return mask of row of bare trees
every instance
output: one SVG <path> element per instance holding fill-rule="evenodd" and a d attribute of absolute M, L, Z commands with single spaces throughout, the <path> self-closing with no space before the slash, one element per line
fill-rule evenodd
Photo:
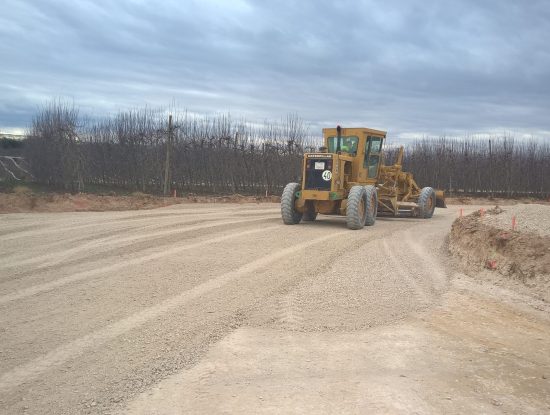
<path fill-rule="evenodd" d="M 550 194 L 550 142 L 531 139 L 515 139 L 509 136 L 495 138 L 476 138 L 454 139 L 446 138 L 418 140 L 407 149 L 404 161 L 404 169 L 413 172 L 417 181 L 422 184 L 444 189 L 453 194 L 486 195 L 498 197 L 540 197 L 547 198 Z"/>
<path fill-rule="evenodd" d="M 34 177 L 41 182 L 74 191 L 99 186 L 154 193 L 161 193 L 166 182 L 170 190 L 175 189 L 181 192 L 206 193 L 279 194 L 286 183 L 300 179 L 302 154 L 320 145 L 320 138 L 311 136 L 304 122 L 295 115 L 290 115 L 281 121 L 256 124 L 234 119 L 227 113 L 209 117 L 174 111 L 172 123 L 168 123 L 168 111 L 147 108 L 120 113 L 110 118 L 91 120 L 81 116 L 74 106 L 54 101 L 40 110 L 33 119 L 25 149 Z M 446 138 L 418 140 L 406 148 L 404 169 L 413 172 L 420 185 L 437 187 L 457 194 L 548 197 L 550 193 L 550 143 L 501 137 L 489 139 L 474 138 L 456 139 Z"/>
<path fill-rule="evenodd" d="M 208 117 L 173 111 L 173 121 L 169 125 L 167 111 L 143 109 L 121 113 L 111 118 L 91 120 L 80 117 L 74 106 L 55 102 L 43 108 L 34 118 L 26 145 L 26 156 L 38 181 L 70 190 L 77 190 L 96 185 L 157 193 L 162 192 L 164 180 L 168 176 L 170 189 L 196 193 L 217 193 L 272 194 L 279 193 L 287 181 L 299 179 L 302 153 L 313 149 L 314 140 L 308 135 L 305 123 L 295 115 L 289 115 L 279 122 L 250 123 L 243 120 L 234 120 L 228 113 Z"/>

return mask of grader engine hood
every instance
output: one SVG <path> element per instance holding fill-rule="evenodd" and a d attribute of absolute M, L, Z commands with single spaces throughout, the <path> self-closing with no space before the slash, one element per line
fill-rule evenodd
<path fill-rule="evenodd" d="M 305 167 L 304 190 L 321 190 L 330 191 L 333 173 L 333 155 L 329 153 L 321 153 L 317 154 L 306 154 L 304 159 Z"/>

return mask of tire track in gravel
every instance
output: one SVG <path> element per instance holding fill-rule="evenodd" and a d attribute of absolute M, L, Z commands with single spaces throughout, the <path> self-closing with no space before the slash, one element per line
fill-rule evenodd
<path fill-rule="evenodd" d="M 106 216 L 104 217 L 98 217 L 98 220 L 90 223 L 82 224 L 77 223 L 66 226 L 56 226 L 56 224 L 50 224 L 46 227 L 26 231 L 16 232 L 3 236 L 3 242 L 11 241 L 28 238 L 31 239 L 35 239 L 44 235 L 48 236 L 71 233 L 78 231 L 82 231 L 91 228 L 101 228 L 105 223 L 109 224 L 110 230 L 115 231 L 123 231 L 133 229 L 135 229 L 138 222 L 129 220 L 120 221 L 114 220 L 110 217 Z M 139 221 L 150 221 L 151 219 L 143 216 Z M 168 217 L 164 217 L 165 221 L 172 219 L 176 216 L 172 215 Z M 162 221 L 158 221 L 155 225 L 161 226 Z M 211 214 L 206 214 L 202 217 L 209 215 L 214 217 L 217 215 Z M 196 220 L 199 218 L 195 218 L 192 220 Z"/>
<path fill-rule="evenodd" d="M 102 221 L 84 226 L 94 226 L 90 231 L 81 229 L 76 231 L 74 226 L 70 228 L 54 227 L 51 232 L 47 232 L 41 236 L 37 235 L 27 238 L 13 239 L 9 241 L 5 238 L 0 238 L 0 250 L 3 260 L 0 264 L 0 268 L 6 264 L 25 261 L 34 261 L 34 258 L 29 259 L 30 254 L 34 256 L 49 256 L 55 247 L 63 250 L 70 249 L 76 245 L 95 240 L 99 238 L 115 236 L 118 234 L 129 235 L 133 233 L 141 233 L 150 229 L 160 230 L 169 229 L 183 225 L 204 223 L 222 219 L 241 219 L 240 215 L 227 215 L 225 211 L 219 213 L 206 215 L 201 217 L 189 216 L 185 214 L 173 215 L 173 219 L 167 220 L 161 222 L 153 221 L 138 224 L 126 223 L 122 226 L 113 225 L 110 216 L 102 215 Z M 62 230 L 63 234 L 52 232 L 56 229 Z M 253 218 L 256 214 L 250 214 L 244 218 Z M 32 220 L 36 221 L 35 215 L 31 215 Z M 0 231 L 3 225 L 0 221 Z M 276 210 L 269 211 L 275 214 Z"/>
<path fill-rule="evenodd" d="M 391 249 L 387 241 L 383 240 L 381 244 L 385 255 L 391 262 L 396 271 L 402 279 L 405 284 L 411 289 L 421 304 L 429 304 L 430 301 L 426 291 L 415 277 L 411 275 L 411 271 L 410 264 L 406 265 L 401 260 L 398 255 L 395 255 L 395 247 Z M 398 251 L 403 252 L 403 249 Z M 394 238 L 394 243 L 395 241 L 397 238 Z"/>
<path fill-rule="evenodd" d="M 37 229 L 36 228 L 36 224 L 31 224 L 27 225 L 23 224 L 19 224 L 15 223 L 12 227 L 11 225 L 5 222 L 6 216 L 6 215 L 2 216 L 0 215 L 4 221 L 0 228 L 0 237 L 3 237 L 10 234 L 15 233 L 33 230 Z"/>
<path fill-rule="evenodd" d="M 304 311 L 300 303 L 296 290 L 292 290 L 276 300 L 276 314 L 275 314 L 277 321 L 276 325 L 281 329 L 289 331 L 301 331 L 304 325 L 304 317 L 303 315 Z"/>
<path fill-rule="evenodd" d="M 383 241 L 387 244 L 401 239 L 401 228 L 399 224 L 389 221 L 382 227 L 372 228 L 350 233 L 347 245 L 340 244 L 328 267 L 318 274 L 305 279 L 294 285 L 287 286 L 285 290 L 277 293 L 262 304 L 255 307 L 251 319 L 251 325 L 259 327 L 266 327 L 293 332 L 356 330 L 361 327 L 382 324 L 404 314 L 403 309 L 407 312 L 411 312 L 425 305 L 429 300 L 422 292 L 420 285 L 410 288 L 403 281 L 402 272 L 407 276 L 407 268 L 400 263 L 401 273 L 396 272 L 396 267 L 391 258 L 393 254 L 382 246 Z M 307 226 L 320 227 L 321 223 Z M 396 307 L 385 307 L 391 303 Z M 394 290 L 391 284 L 397 284 Z M 362 319 L 363 314 L 368 317 Z"/>
<path fill-rule="evenodd" d="M 276 261 L 287 257 L 319 243 L 347 234 L 349 231 L 335 232 L 284 248 L 263 257 L 250 262 L 232 271 L 222 274 L 168 299 L 109 325 L 90 334 L 77 339 L 57 348 L 46 354 L 11 370 L 0 377 L 0 391 L 5 392 L 36 378 L 51 368 L 62 364 L 68 360 L 78 357 L 89 349 L 98 347 L 110 340 L 139 327 L 148 322 L 175 309 L 183 306 L 190 301 L 239 279 Z M 24 292 L 16 293 L 10 297 L 6 296 L 2 297 L 0 304 L 40 292 L 36 286 L 34 292 L 28 290 Z M 280 226 L 258 229 L 243 232 L 239 236 L 274 230 Z M 58 281 L 56 286 L 84 278 L 84 275 L 76 279 L 74 275 L 70 281 Z M 234 235 L 229 235 L 216 238 L 217 242 L 234 237 Z M 188 249 L 188 247 L 181 247 L 173 251 Z M 194 247 L 200 246 L 198 242 Z M 157 253 L 155 259 L 161 253 Z M 41 287 L 42 291 L 47 287 Z M 127 266 L 127 263 L 121 265 Z"/>
<path fill-rule="evenodd" d="M 104 261 L 83 263 L 71 268 L 53 267 L 44 278 L 36 279 L 31 275 L 13 283 L 0 285 L 0 295 L 8 294 L 27 287 L 86 270 L 169 248 L 202 241 L 218 236 L 241 233 L 241 231 L 279 225 L 275 232 L 248 235 L 188 250 L 182 253 L 150 261 L 84 280 L 0 306 L 0 374 L 68 342 L 92 332 L 104 326 L 157 303 L 222 273 L 236 268 L 247 262 L 285 246 L 270 236 L 278 233 L 279 229 L 296 233 L 296 228 L 284 229 L 276 219 L 261 223 L 233 225 L 194 235 L 172 238 L 173 245 L 168 244 L 161 248 L 149 242 L 149 247 L 155 249 L 140 251 L 132 248 L 133 253 L 119 256 L 123 249 L 107 254 Z"/>
<path fill-rule="evenodd" d="M 443 264 L 436 260 L 433 252 L 441 249 L 444 243 L 445 233 L 437 232 L 440 226 L 436 221 L 432 220 L 421 222 L 399 231 L 399 237 L 393 239 L 391 248 L 386 240 L 384 243 L 384 249 L 388 257 L 396 267 L 397 271 L 404 280 L 418 295 L 424 304 L 429 304 L 440 294 L 448 288 L 449 276 Z M 437 229 L 432 232 L 432 228 Z"/>
<path fill-rule="evenodd" d="M 132 225 L 141 221 L 162 220 L 169 220 L 177 218 L 198 216 L 199 220 L 205 217 L 218 217 L 224 213 L 231 214 L 235 216 L 247 216 L 259 214 L 276 213 L 276 209 L 248 210 L 218 209 L 220 210 L 204 211 L 199 210 L 195 211 L 180 210 L 165 214 L 128 216 L 123 218 L 116 218 L 111 217 L 111 211 L 107 214 L 103 212 L 98 213 L 98 216 L 90 223 L 81 224 L 78 217 L 72 218 L 77 222 L 66 226 L 59 226 L 55 221 L 45 226 L 38 229 L 19 231 L 12 231 L 3 235 L 2 240 L 4 242 L 16 239 L 27 238 L 36 238 L 43 234 L 50 235 L 53 233 L 67 233 L 92 228 L 103 225 L 107 220 L 110 227 L 116 228 L 120 225 L 129 225 L 128 228 L 132 228 Z M 67 219 L 59 223 L 66 223 Z M 85 220 L 91 220 L 87 216 Z M 160 224 L 155 222 L 157 226 Z M 2 232 L 1 225 L 0 232 Z"/>
<path fill-rule="evenodd" d="M 145 256 L 159 252 L 164 249 L 168 250 L 188 244 L 202 241 L 220 235 L 225 235 L 258 226 L 254 222 L 245 221 L 235 225 L 222 225 L 197 231 L 198 235 L 193 233 L 175 234 L 163 237 L 145 239 L 124 245 L 113 247 L 109 250 L 100 252 L 91 251 L 82 256 L 76 256 L 53 266 L 45 267 L 38 272 L 31 267 L 23 269 L 14 268 L 10 273 L 6 272 L 0 273 L 0 298 L 4 295 L 27 288 L 31 286 L 45 284 L 58 279 L 67 277 L 83 270 L 99 269 L 112 264 L 131 260 L 140 256 Z M 266 226 L 279 223 L 278 218 L 263 219 Z"/>
<path fill-rule="evenodd" d="M 40 264 L 33 269 L 33 272 L 57 265 L 78 253 L 90 251 L 95 255 L 99 252 L 109 250 L 122 244 L 128 243 L 132 244 L 138 241 L 174 235 L 181 235 L 200 230 L 213 228 L 228 225 L 247 223 L 251 223 L 268 219 L 273 218 L 273 216 L 264 216 L 251 219 L 227 220 L 215 221 L 205 224 L 190 226 L 183 229 L 170 229 L 162 231 L 147 233 L 142 232 L 138 235 L 132 236 L 111 236 L 98 239 L 94 239 L 90 242 L 57 252 L 53 252 L 24 260 L 20 260 L 13 264 L 7 259 L 7 265 L 0 266 L 0 269 L 8 269 L 27 265 Z M 153 224 L 147 227 L 150 228 L 155 226 Z M 144 227 L 138 230 L 143 231 Z M 174 227 L 179 225 L 170 225 Z"/>
<path fill-rule="evenodd" d="M 54 240 L 42 245 L 45 251 L 49 253 L 51 249 L 60 246 L 63 250 L 65 245 L 71 245 L 103 237 L 115 236 L 121 233 L 127 234 L 130 232 L 142 232 L 152 228 L 158 230 L 184 225 L 192 225 L 209 221 L 213 221 L 219 218 L 221 214 L 206 214 L 200 217 L 194 216 L 189 217 L 185 214 L 180 215 L 173 215 L 173 221 L 153 222 L 145 225 L 133 223 L 126 223 L 122 226 L 114 226 L 110 220 L 105 220 L 93 224 L 96 228 L 91 232 L 80 233 L 75 237 L 66 238 L 64 235 L 62 238 L 58 237 Z M 0 245 L 0 249 L 6 262 L 25 261 L 28 257 L 28 253 L 26 253 L 29 247 L 25 240 L 8 244 L 3 243 L 6 239 L 2 238 Z M 70 228 L 63 233 L 71 233 L 74 228 Z M 32 237 L 32 241 L 35 245 L 37 237 Z M 230 215 L 237 218 L 241 215 Z M 51 235 L 49 230 L 46 234 Z M 247 217 L 256 216 L 252 214 Z M 24 245 L 24 249 L 19 245 Z M 271 212 L 276 213 L 273 209 Z M 52 230 L 56 229 L 54 226 Z"/>
<path fill-rule="evenodd" d="M 22 289 L 10 294 L 4 295 L 0 297 L 0 305 L 14 301 L 23 299 L 40 293 L 49 291 L 67 284 L 74 283 L 88 278 L 122 269 L 132 265 L 137 265 L 146 262 L 181 253 L 188 250 L 211 244 L 225 241 L 240 236 L 248 235 L 270 229 L 274 229 L 279 228 L 276 226 L 266 228 L 249 230 L 227 235 L 219 236 L 202 241 L 157 252 L 105 266 L 80 272 L 45 283 L 36 285 Z"/>
<path fill-rule="evenodd" d="M 152 228 L 160 230 L 160 229 L 171 228 L 174 226 L 187 225 L 193 225 L 200 222 L 205 223 L 204 218 L 194 218 L 186 220 L 159 224 L 157 223 L 139 226 L 132 225 L 126 225 L 122 227 L 114 227 L 109 224 L 108 229 L 104 223 L 95 224 L 92 232 L 85 232 L 81 229 L 77 233 L 71 229 L 63 232 L 67 234 L 76 233 L 76 235 L 69 237 L 54 235 L 55 239 L 37 244 L 38 236 L 22 240 L 12 240 L 11 244 L 0 244 L 1 250 L 4 254 L 3 258 L 8 262 L 18 262 L 22 265 L 23 261 L 28 261 L 29 253 L 29 242 L 35 245 L 32 250 L 41 249 L 49 255 L 55 247 L 64 251 L 67 245 L 72 246 L 103 238 L 107 240 L 121 234 L 129 235 L 132 232 L 142 232 Z M 49 237 L 52 233 L 48 232 Z M 215 217 L 209 220 L 215 220 Z"/>
<path fill-rule="evenodd" d="M 437 294 L 442 292 L 447 289 L 449 282 L 449 277 L 447 271 L 443 265 L 435 259 L 437 257 L 428 251 L 427 242 L 431 245 L 431 249 L 436 250 L 440 250 L 444 240 L 444 235 L 440 235 L 440 239 L 433 240 L 433 236 L 438 234 L 435 232 L 431 233 L 431 237 L 428 242 L 426 236 L 413 235 L 412 230 L 409 229 L 404 232 L 404 240 L 415 255 L 416 255 L 418 263 L 425 271 L 425 275 L 429 276 L 431 283 L 433 294 Z M 434 226 L 431 224 L 427 224 L 424 226 Z"/>

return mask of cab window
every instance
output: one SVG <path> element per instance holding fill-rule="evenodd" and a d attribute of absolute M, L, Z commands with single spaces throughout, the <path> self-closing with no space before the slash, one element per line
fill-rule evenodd
<path fill-rule="evenodd" d="M 354 136 L 341 136 L 341 145 L 340 149 L 342 152 L 346 152 L 350 154 L 356 154 L 358 146 L 358 137 Z M 327 141 L 328 141 L 328 153 L 336 153 L 338 137 L 329 137 Z"/>
<path fill-rule="evenodd" d="M 364 166 L 367 170 L 369 178 L 373 178 L 377 176 L 378 171 L 378 167 L 380 160 L 380 154 L 382 143 L 382 138 L 378 137 L 373 137 L 369 136 L 366 141 L 365 152 Z"/>
<path fill-rule="evenodd" d="M 380 138 L 374 137 L 372 137 L 370 138 L 371 142 L 371 146 L 370 151 L 373 153 L 379 153 L 381 149 L 381 146 L 382 142 Z"/>

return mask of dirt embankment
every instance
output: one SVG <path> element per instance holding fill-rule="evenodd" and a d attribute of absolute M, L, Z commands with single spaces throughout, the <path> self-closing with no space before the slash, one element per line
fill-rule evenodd
<path fill-rule="evenodd" d="M 492 205 L 505 206 L 519 204 L 537 204 L 550 205 L 550 199 L 528 198 L 506 198 L 484 197 L 456 196 L 446 196 L 446 205 Z"/>
<path fill-rule="evenodd" d="M 20 187 L 9 193 L 0 193 L 0 213 L 56 212 L 93 211 L 114 211 L 152 209 L 182 203 L 248 203 L 279 202 L 280 198 L 276 196 L 260 197 L 239 195 L 217 196 L 203 196 L 188 194 L 182 197 L 160 197 L 137 192 L 130 195 L 102 195 L 81 193 L 77 194 L 61 193 L 36 193 L 25 187 Z"/>
<path fill-rule="evenodd" d="M 35 191 L 28 187 L 24 186 L 16 186 L 12 189 L 0 189 L 0 213 L 61 212 L 90 211 L 114 211 L 152 209 L 176 204 L 189 203 L 280 203 L 280 195 L 258 196 L 249 196 L 237 194 L 215 196 L 209 195 L 184 194 L 177 197 L 163 197 L 137 192 L 127 195 L 122 195 L 114 193 L 108 194 L 81 193 L 75 194 L 44 191 Z M 532 199 L 504 199 L 461 197 L 447 197 L 447 205 L 470 205 L 497 204 L 502 206 L 520 203 L 537 203 L 550 205 L 550 201 L 544 201 Z"/>
<path fill-rule="evenodd" d="M 550 206 L 533 204 L 531 205 L 517 205 L 478 211 L 458 219 L 453 223 L 449 242 L 450 251 L 468 271 L 478 272 L 484 270 L 480 275 L 508 285 L 512 284 L 521 290 L 545 301 L 550 301 Z"/>

